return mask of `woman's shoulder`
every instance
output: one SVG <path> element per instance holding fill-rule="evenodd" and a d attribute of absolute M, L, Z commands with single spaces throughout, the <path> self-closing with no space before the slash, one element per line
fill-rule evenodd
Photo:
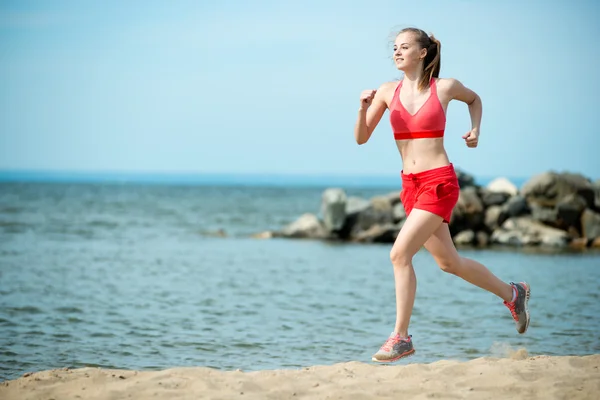
<path fill-rule="evenodd" d="M 391 81 L 384 82 L 380 85 L 379 89 L 385 90 L 388 89 L 395 89 L 400 82 L 400 80 L 395 80 Z"/>
<path fill-rule="evenodd" d="M 436 78 L 436 82 L 437 92 L 443 96 L 447 97 L 449 99 L 455 99 L 469 102 L 476 94 L 472 90 L 467 88 L 462 82 L 455 78 Z"/>
<path fill-rule="evenodd" d="M 436 86 L 441 89 L 445 89 L 450 91 L 458 87 L 462 86 L 462 84 L 458 79 L 450 77 L 446 78 L 434 78 L 436 83 Z"/>
<path fill-rule="evenodd" d="M 393 80 L 395 81 L 391 81 L 383 82 L 379 87 L 377 91 L 383 93 L 381 94 L 393 93 L 396 89 L 400 82 L 400 80 Z"/>

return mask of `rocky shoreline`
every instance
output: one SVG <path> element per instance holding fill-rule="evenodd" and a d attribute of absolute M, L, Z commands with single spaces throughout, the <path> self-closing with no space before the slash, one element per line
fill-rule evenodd
<path fill-rule="evenodd" d="M 497 178 L 484 187 L 476 184 L 473 177 L 457 169 L 460 189 L 460 197 L 453 211 L 449 226 L 455 245 L 484 248 L 494 245 L 518 247 L 545 247 L 557 249 L 570 249 L 600 248 L 600 179 L 594 182 L 579 173 L 549 171 L 532 177 L 519 189 L 506 178 Z M 406 218 L 399 191 L 384 194 L 368 199 L 350 196 L 341 188 L 328 188 L 322 193 L 320 213 L 304 213 L 295 221 L 279 230 L 259 233 L 254 237 L 263 238 L 285 238 L 312 239 L 366 243 L 393 243 Z"/>

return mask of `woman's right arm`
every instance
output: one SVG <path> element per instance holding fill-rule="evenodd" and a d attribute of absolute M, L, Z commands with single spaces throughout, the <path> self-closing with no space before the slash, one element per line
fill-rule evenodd
<path fill-rule="evenodd" d="M 378 90 L 366 90 L 361 93 L 360 98 L 360 105 L 354 131 L 356 142 L 360 145 L 366 143 L 380 121 L 384 113 L 387 108 L 387 104 L 385 98 L 390 85 L 387 83 L 381 86 Z"/>

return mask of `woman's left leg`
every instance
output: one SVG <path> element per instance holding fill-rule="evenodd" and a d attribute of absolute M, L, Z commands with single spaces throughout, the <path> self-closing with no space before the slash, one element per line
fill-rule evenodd
<path fill-rule="evenodd" d="M 504 300 L 504 304 L 509 308 L 516 323 L 518 333 L 525 333 L 529 324 L 529 316 L 528 303 L 530 292 L 530 286 L 525 282 L 514 284 L 507 284 L 494 275 L 488 268 L 476 261 L 459 255 L 452 240 L 447 224 L 442 224 L 425 243 L 424 247 L 431 253 L 439 267 L 444 271 L 458 276 L 466 281 L 492 293 Z"/>
<path fill-rule="evenodd" d="M 448 224 L 444 223 L 439 227 L 429 239 L 425 242 L 424 247 L 431 253 L 439 267 L 444 271 L 455 275 L 475 285 L 496 295 L 506 301 L 511 301 L 513 296 L 513 291 L 512 287 L 495 276 L 490 270 L 480 263 L 474 260 L 459 255 L 450 234 Z"/>

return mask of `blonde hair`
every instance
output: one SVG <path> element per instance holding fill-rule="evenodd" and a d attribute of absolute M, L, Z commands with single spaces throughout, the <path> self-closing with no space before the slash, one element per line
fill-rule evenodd
<path fill-rule="evenodd" d="M 396 36 L 402 33 L 409 32 L 413 33 L 416 37 L 416 40 L 423 49 L 424 47 L 427 51 L 426 55 L 423 61 L 423 75 L 418 84 L 419 90 L 423 90 L 428 87 L 432 78 L 438 78 L 441 66 L 441 42 L 435 38 L 433 34 L 429 35 L 421 29 L 410 27 L 401 30 Z"/>

